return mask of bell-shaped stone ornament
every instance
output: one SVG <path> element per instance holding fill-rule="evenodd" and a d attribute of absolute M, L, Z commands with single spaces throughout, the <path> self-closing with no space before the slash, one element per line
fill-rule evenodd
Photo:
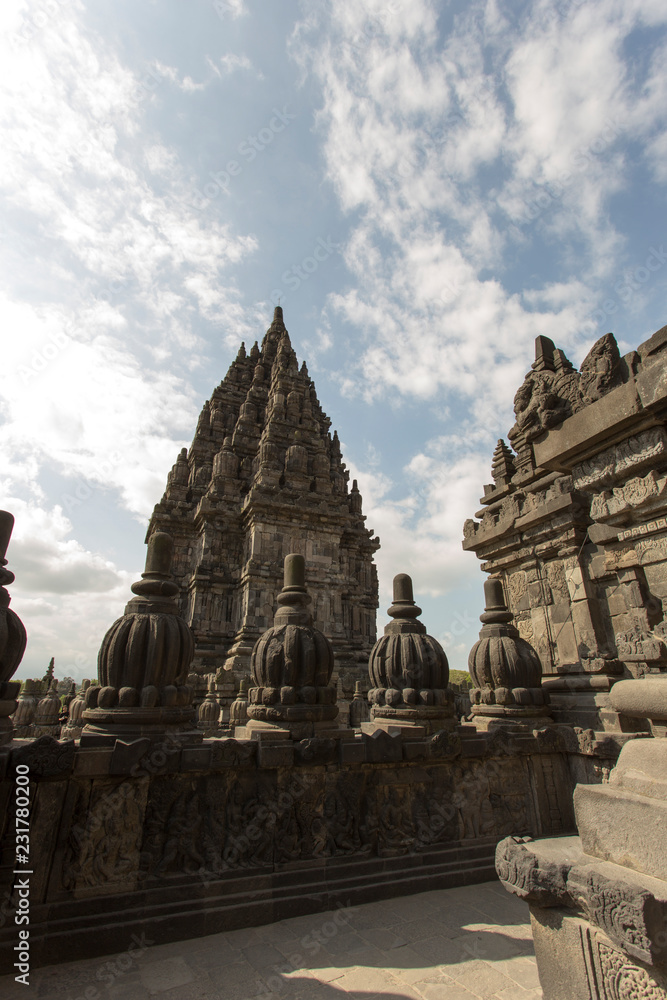
<path fill-rule="evenodd" d="M 248 681 L 244 677 L 240 682 L 239 692 L 236 698 L 230 705 L 230 726 L 232 728 L 245 726 L 248 720 Z"/>
<path fill-rule="evenodd" d="M 414 603 L 412 581 L 408 574 L 398 574 L 393 580 L 393 602 L 387 613 L 393 620 L 384 628 L 384 634 L 373 647 L 369 659 L 371 719 L 424 726 L 430 733 L 454 724 L 453 700 L 448 691 L 449 668 L 446 654 L 439 642 L 428 634 L 423 623 L 417 620 L 422 610 Z"/>
<path fill-rule="evenodd" d="M 471 691 L 472 713 L 475 717 L 526 723 L 543 720 L 541 724 L 549 721 L 548 693 L 541 687 L 542 668 L 537 652 L 519 633 L 512 623 L 513 617 L 505 602 L 501 580 L 494 578 L 486 581 L 484 586 L 486 606 L 485 612 L 480 618 L 483 624 L 479 639 L 470 651 L 468 664 L 473 684 Z"/>
<path fill-rule="evenodd" d="M 81 740 L 88 744 L 146 736 L 158 740 L 168 732 L 183 738 L 192 738 L 195 711 L 191 704 L 193 691 L 186 683 L 189 667 L 194 654 L 194 640 L 191 630 L 180 615 L 176 598 L 180 590 L 170 574 L 174 540 L 165 532 L 155 532 L 149 537 L 146 567 L 141 580 L 131 586 L 135 597 L 126 605 L 125 614 L 112 625 L 103 640 L 98 657 L 99 686 L 90 687 L 86 693 L 85 726 Z"/>
<path fill-rule="evenodd" d="M 284 586 L 277 599 L 280 606 L 275 615 L 274 625 L 263 634 L 254 646 L 251 661 L 252 685 L 249 694 L 248 714 L 251 719 L 307 733 L 315 726 L 332 721 L 338 714 L 335 688 L 329 684 L 334 664 L 332 647 L 327 638 L 315 627 L 307 605 L 312 601 L 305 588 L 305 561 L 302 555 L 290 554 L 284 560 Z"/>
<path fill-rule="evenodd" d="M 208 684 L 208 692 L 198 710 L 198 728 L 206 733 L 213 731 L 217 731 L 219 727 L 220 711 L 220 705 L 217 699 L 215 681 L 214 677 L 211 677 Z"/>

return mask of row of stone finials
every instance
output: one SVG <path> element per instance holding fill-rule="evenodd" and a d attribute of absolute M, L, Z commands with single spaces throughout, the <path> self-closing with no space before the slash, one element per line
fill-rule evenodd
<path fill-rule="evenodd" d="M 98 659 L 99 684 L 89 686 L 70 706 L 70 725 L 83 721 L 89 734 L 145 732 L 157 728 L 187 727 L 193 722 L 192 691 L 186 682 L 194 651 L 193 633 L 180 615 L 177 602 L 179 590 L 170 573 L 174 541 L 166 532 L 154 532 L 149 539 L 145 573 L 132 587 L 134 597 L 103 639 Z M 233 704 L 230 722 L 239 724 L 246 713 L 252 722 L 284 728 L 332 722 L 337 717 L 336 690 L 330 683 L 334 664 L 332 644 L 313 624 L 305 582 L 305 559 L 297 553 L 285 557 L 284 579 L 274 623 L 257 641 L 251 657 L 251 689 Z M 445 650 L 418 619 L 421 609 L 414 603 L 411 577 L 404 573 L 394 577 L 393 602 L 387 613 L 392 619 L 371 651 L 369 662 L 370 689 L 368 695 L 371 718 L 432 725 L 453 715 L 453 694 L 448 688 L 449 667 Z M 548 715 L 547 697 L 541 686 L 541 665 L 536 651 L 518 634 L 504 600 L 501 580 L 491 579 L 485 583 L 486 606 L 480 637 L 470 652 L 469 667 L 474 686 L 471 692 L 472 714 L 532 718 Z M 11 689 L 0 693 L 8 710 L 4 720 L 15 709 L 19 683 L 9 683 L 25 649 L 25 629 L 9 606 L 9 596 L 3 586 L 0 605 L 4 618 L 4 648 L 0 648 L 0 682 Z M 13 524 L 13 515 L 0 511 L 0 545 L 4 542 L 0 583 L 10 583 L 15 577 L 5 569 L 4 557 Z"/>

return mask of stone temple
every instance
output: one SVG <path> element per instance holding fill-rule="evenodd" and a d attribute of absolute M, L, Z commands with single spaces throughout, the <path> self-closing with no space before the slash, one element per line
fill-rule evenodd
<path fill-rule="evenodd" d="M 263 340 L 247 353 L 243 344 L 227 374 L 204 405 L 189 453 L 183 448 L 170 474 L 164 496 L 156 506 L 147 532 L 166 531 L 175 539 L 174 575 L 181 589 L 181 609 L 196 638 L 193 670 L 201 675 L 233 671 L 246 677 L 253 645 L 273 620 L 276 597 L 282 586 L 283 560 L 289 552 L 299 552 L 307 558 L 314 620 L 332 642 L 338 675 L 347 672 L 357 679 L 366 673 L 367 658 L 376 637 L 377 575 L 372 556 L 380 542 L 366 526 L 356 480 L 348 491 L 349 474 L 343 462 L 337 432 L 330 433 L 331 422 L 322 409 L 305 363 L 299 368 L 279 305 Z"/>
<path fill-rule="evenodd" d="M 461 719 L 450 681 L 447 653 L 419 620 L 418 582 L 397 571 L 384 635 L 374 642 L 377 583 L 371 558 L 379 543 L 365 527 L 358 490 L 348 491 L 340 451 L 304 367 L 299 369 L 278 309 L 261 347 L 241 352 L 203 412 L 192 448 L 178 459 L 149 527 L 145 570 L 122 614 L 101 638 L 97 678 L 73 693 L 62 729 L 58 690 L 11 680 L 25 650 L 26 630 L 9 604 L 13 574 L 5 565 L 14 516 L 0 510 L 0 893 L 0 975 L 76 958 L 127 954 L 143 933 L 158 945 L 234 930 L 237 943 L 252 940 L 250 928 L 299 916 L 310 933 L 314 914 L 375 902 L 372 971 L 400 968 L 421 977 L 409 996 L 536 997 L 552 1000 L 667 1000 L 667 326 L 622 358 L 611 333 L 596 341 L 578 371 L 548 338 L 537 337 L 535 361 L 515 396 L 515 424 L 496 448 L 480 512 L 465 524 L 463 547 L 483 560 L 486 599 L 479 639 L 469 652 L 471 710 Z M 382 901 L 422 892 L 427 914 L 434 890 L 475 885 L 500 879 L 530 921 L 542 990 L 491 986 L 483 977 L 495 947 L 509 969 L 517 942 L 472 931 L 481 911 L 458 900 L 445 914 L 447 929 L 426 916 L 398 946 Z M 368 678 L 341 712 L 339 664 L 356 673 L 365 659 Z M 182 996 L 227 996 L 227 954 L 204 983 Z M 291 974 L 304 966 L 302 955 L 276 968 L 270 995 L 295 996 Z M 318 970 L 358 961 L 353 934 L 344 934 Z M 223 720 L 218 675 L 244 679 Z M 273 946 L 246 949 L 264 970 Z M 145 999 L 129 979 L 112 995 Z M 196 706 L 194 685 L 208 673 L 208 695 Z M 30 909 L 30 938 L 20 938 L 18 920 Z M 158 950 L 167 977 L 178 970 L 169 953 Z"/>

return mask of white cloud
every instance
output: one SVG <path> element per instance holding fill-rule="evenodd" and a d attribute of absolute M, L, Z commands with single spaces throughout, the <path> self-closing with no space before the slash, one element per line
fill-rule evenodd
<path fill-rule="evenodd" d="M 48 508 L 10 496 L 3 501 L 15 515 L 16 521 L 8 552 L 9 567 L 16 576 L 16 582 L 9 588 L 12 599 L 11 606 L 28 628 L 28 645 L 24 659 L 17 671 L 16 677 L 42 676 L 52 655 L 56 657 L 56 676 L 72 675 L 76 680 L 95 676 L 97 652 L 105 633 L 131 596 L 130 585 L 139 575 L 122 571 L 98 553 L 87 550 L 70 536 L 73 527 L 59 506 Z"/>
<path fill-rule="evenodd" d="M 344 210 L 358 213 L 343 254 L 355 281 L 349 292 L 331 294 L 330 308 L 366 335 L 358 369 L 342 374 L 343 390 L 379 399 L 388 389 L 420 399 L 434 398 L 441 391 L 456 393 L 482 423 L 491 408 L 506 409 L 517 386 L 516 377 L 538 334 L 553 336 L 568 349 L 590 339 L 590 327 L 580 332 L 593 305 L 589 284 L 611 279 L 625 244 L 606 212 L 609 201 L 626 187 L 628 165 L 618 142 L 633 137 L 648 141 L 647 156 L 658 173 L 666 104 L 664 59 L 653 58 L 644 81 L 629 71 L 623 48 L 635 27 L 667 20 L 652 3 L 573 3 L 560 18 L 546 1 L 523 13 L 520 26 L 496 5 L 474 5 L 456 19 L 439 44 L 434 2 L 412 5 L 334 6 L 318 18 L 311 12 L 295 30 L 292 53 L 323 88 L 318 118 L 327 172 Z M 535 283 L 523 296 L 505 286 L 503 270 L 514 248 L 557 240 L 562 247 L 563 277 Z M 493 182 L 481 172 L 494 169 Z"/>
<path fill-rule="evenodd" d="M 2 504 L 16 515 L 16 527 L 9 554 L 18 579 L 11 591 L 30 635 L 26 662 L 33 665 L 57 653 L 75 677 L 94 675 L 96 651 L 105 631 L 130 597 L 129 584 L 136 578 L 77 540 L 77 520 L 89 497 L 99 500 L 105 490 L 139 520 L 145 520 L 163 491 L 166 474 L 181 446 L 188 443 L 200 404 L 189 380 L 189 372 L 208 363 L 205 327 L 223 319 L 234 327 L 233 339 L 251 328 L 229 269 L 255 252 L 257 240 L 194 210 L 190 202 L 193 179 L 186 174 L 174 149 L 146 127 L 145 111 L 164 98 L 170 81 L 186 92 L 198 87 L 171 67 L 156 62 L 138 76 L 123 65 L 103 40 L 83 28 L 82 5 L 74 1 L 37 21 L 29 7 L 3 7 L 4 33 L 0 42 L 0 126 L 6 139 L 0 144 L 0 190 L 5 206 L 9 238 L 0 243 L 4 287 L 0 287 L 0 323 L 4 332 L 1 414 Z M 65 483 L 59 496 L 46 497 L 42 480 L 52 472 Z M 110 541 L 102 534 L 101 549 Z"/>

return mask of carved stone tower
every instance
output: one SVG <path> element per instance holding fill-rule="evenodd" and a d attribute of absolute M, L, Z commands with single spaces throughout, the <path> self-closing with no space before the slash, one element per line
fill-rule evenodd
<path fill-rule="evenodd" d="M 329 434 L 330 420 L 323 411 L 304 362 L 300 369 L 283 320 L 282 308 L 276 307 L 273 320 L 261 344 L 247 353 L 243 344 L 226 376 L 203 407 L 191 449 L 182 451 L 168 478 L 166 492 L 154 511 L 147 534 L 167 530 L 175 540 L 174 576 L 181 588 L 181 610 L 195 635 L 196 651 L 193 668 L 199 675 L 231 669 L 248 674 L 253 645 L 272 622 L 276 598 L 282 587 L 283 559 L 290 551 L 302 554 L 308 561 L 313 620 L 333 644 L 337 674 L 351 669 L 351 691 L 355 674 L 362 677 L 376 636 L 377 576 L 372 557 L 380 543 L 366 527 L 356 482 L 348 492 L 349 475 L 343 463 L 337 434 Z"/>

